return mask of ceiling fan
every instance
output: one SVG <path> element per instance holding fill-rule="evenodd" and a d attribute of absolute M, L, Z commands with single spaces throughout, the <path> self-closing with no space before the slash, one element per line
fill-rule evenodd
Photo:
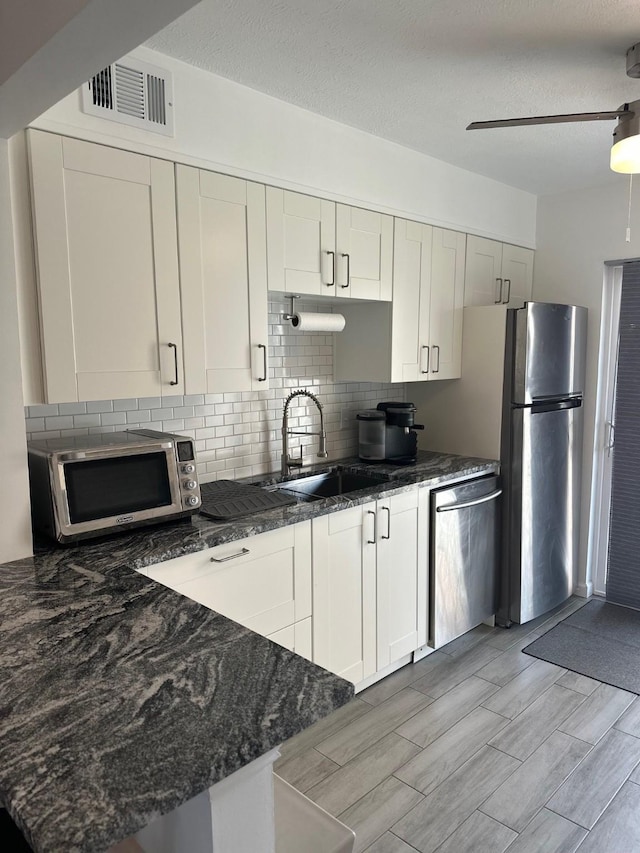
<path fill-rule="evenodd" d="M 613 171 L 630 174 L 640 172 L 640 99 L 623 104 L 618 110 L 596 112 L 540 116 L 473 122 L 467 126 L 467 130 L 574 122 L 619 120 L 613 132 L 613 145 L 611 151 L 610 166 Z M 629 77 L 640 78 L 640 41 L 628 50 L 626 56 L 626 72 Z"/>

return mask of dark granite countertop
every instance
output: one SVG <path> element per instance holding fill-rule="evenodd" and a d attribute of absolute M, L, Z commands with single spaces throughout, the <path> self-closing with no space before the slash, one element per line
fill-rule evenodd
<path fill-rule="evenodd" d="M 337 511 L 400 492 L 415 484 L 426 487 L 435 487 L 465 477 L 494 473 L 499 469 L 499 463 L 491 460 L 420 451 L 416 465 L 408 466 L 361 462 L 355 457 L 306 468 L 291 480 L 340 467 L 349 471 L 371 473 L 389 477 L 388 482 L 346 495 L 309 502 L 301 499 L 294 505 L 268 510 L 229 522 L 217 522 L 198 514 L 178 522 L 134 530 L 128 533 L 63 548 L 47 544 L 38 549 L 38 557 L 48 565 L 66 564 L 76 553 L 96 567 L 107 568 L 115 562 L 138 569 L 181 556 Z M 269 486 L 283 481 L 280 476 L 248 478 L 242 481 Z M 203 484 L 203 496 L 208 484 Z"/>
<path fill-rule="evenodd" d="M 0 566 L 3 613 L 0 625 L 0 799 L 36 852 L 102 851 L 281 743 L 351 699 L 353 685 L 228 619 L 132 571 L 154 563 L 339 510 L 403 490 L 415 484 L 432 486 L 497 470 L 497 462 L 423 452 L 414 467 L 368 466 L 353 458 L 340 463 L 353 471 L 374 470 L 389 477 L 389 482 L 346 496 L 296 504 L 229 523 L 218 523 L 197 515 L 186 521 L 149 528 L 70 547 L 42 546 L 33 557 Z"/>
<path fill-rule="evenodd" d="M 0 800 L 37 853 L 101 851 L 133 833 L 351 700 L 353 685 L 234 622 L 132 571 L 129 565 L 97 566 L 78 553 L 53 565 L 36 557 L 0 565 L 0 587 L 3 605 L 0 632 Z"/>

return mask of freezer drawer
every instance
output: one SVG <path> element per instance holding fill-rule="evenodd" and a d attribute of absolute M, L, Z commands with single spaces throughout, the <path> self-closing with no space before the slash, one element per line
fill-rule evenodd
<path fill-rule="evenodd" d="M 434 490 L 431 497 L 430 607 L 429 634 L 429 646 L 439 648 L 496 614 L 498 600 L 500 500 L 501 491 L 497 475 L 465 482 L 454 487 Z"/>

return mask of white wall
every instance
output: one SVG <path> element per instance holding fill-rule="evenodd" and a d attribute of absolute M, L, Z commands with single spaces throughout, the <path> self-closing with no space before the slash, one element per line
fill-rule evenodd
<path fill-rule="evenodd" d="M 629 244 L 625 240 L 628 204 L 628 178 L 621 176 L 612 185 L 578 192 L 542 197 L 538 201 L 537 251 L 535 260 L 533 294 L 535 299 L 583 305 L 589 309 L 585 419 L 581 521 L 580 569 L 579 583 L 582 592 L 588 591 L 594 568 L 587 565 L 589 516 L 594 440 L 596 392 L 605 261 L 640 257 L 640 219 L 637 214 L 640 197 L 640 188 L 634 192 L 633 209 L 636 225 L 632 227 L 632 239 Z M 599 426 L 597 438 L 599 447 L 603 446 L 604 436 Z"/>
<path fill-rule="evenodd" d="M 24 425 L 20 352 L 18 336 L 18 319 L 9 172 L 8 142 L 0 139 L 0 366 L 0 435 L 2 439 L 2 487 L 0 491 L 0 563 L 31 554 L 31 537 L 26 458 L 26 443 Z"/>
<path fill-rule="evenodd" d="M 34 122 L 32 126 L 141 151 L 245 177 L 378 208 L 389 212 L 530 247 L 535 245 L 536 197 L 532 195 L 338 123 L 142 47 L 133 54 L 173 71 L 176 135 L 173 139 L 81 114 L 79 93 L 74 92 Z"/>

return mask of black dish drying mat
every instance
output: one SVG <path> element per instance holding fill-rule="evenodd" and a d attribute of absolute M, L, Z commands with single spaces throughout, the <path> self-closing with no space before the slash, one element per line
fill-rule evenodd
<path fill-rule="evenodd" d="M 626 691 L 640 694 L 640 611 L 593 599 L 586 604 L 532 643 L 523 649 L 525 653 Z"/>
<path fill-rule="evenodd" d="M 228 521 L 247 516 L 265 510 L 292 505 L 298 502 L 295 497 L 283 495 L 276 491 L 267 491 L 255 485 L 244 484 L 229 480 L 220 480 L 210 483 L 202 484 L 201 489 L 202 503 L 200 513 L 215 520 Z"/>

